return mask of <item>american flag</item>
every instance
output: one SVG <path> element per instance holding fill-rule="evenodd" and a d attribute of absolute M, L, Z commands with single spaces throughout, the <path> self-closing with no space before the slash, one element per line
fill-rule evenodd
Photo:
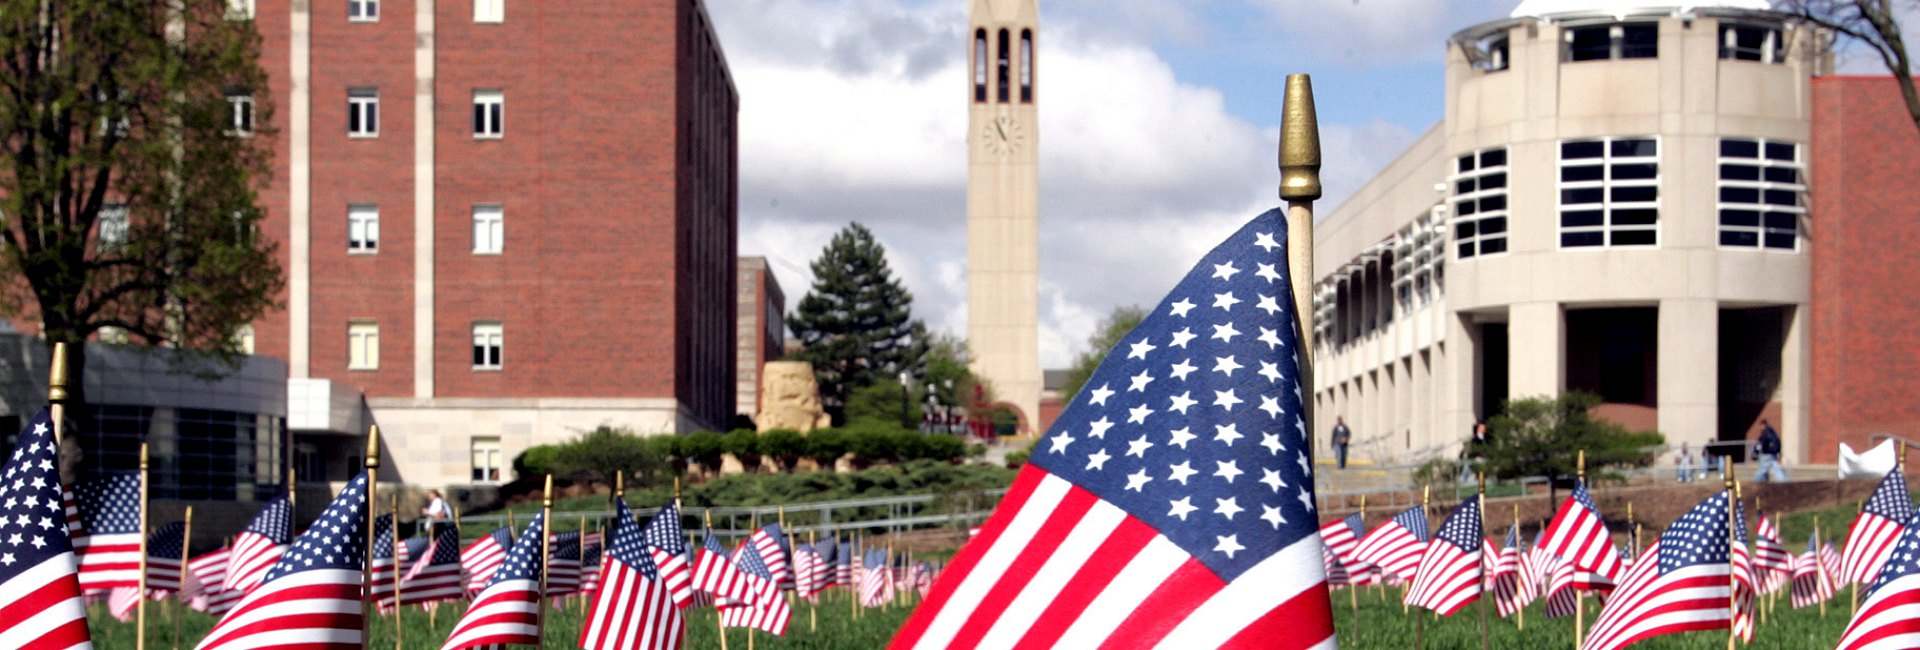
<path fill-rule="evenodd" d="M 869 550 L 865 555 L 863 562 L 865 570 L 860 579 L 860 605 L 867 607 L 877 607 L 892 601 L 894 594 L 892 569 L 888 552 L 884 549 Z"/>
<path fill-rule="evenodd" d="M 291 539 L 292 521 L 292 510 L 287 498 L 283 496 L 269 502 L 252 521 L 234 540 L 227 575 L 226 588 L 245 594 L 261 583 L 268 570 L 281 557 Z"/>
<path fill-rule="evenodd" d="M 581 580 L 581 559 L 580 534 L 576 532 L 554 534 L 550 546 L 548 564 L 547 596 L 552 597 L 568 596 L 578 593 Z"/>
<path fill-rule="evenodd" d="M 188 583 L 182 593 L 192 609 L 216 615 L 225 614 L 244 594 L 236 590 L 228 590 L 225 585 L 225 578 L 229 564 L 230 549 L 222 548 L 212 552 L 191 558 L 188 565 Z"/>
<path fill-rule="evenodd" d="M 1520 551 L 1517 524 L 1509 530 L 1498 552 L 1497 560 L 1493 562 L 1492 575 L 1492 589 L 1498 615 L 1504 618 L 1510 616 L 1534 600 L 1534 578 L 1525 554 Z"/>
<path fill-rule="evenodd" d="M 760 597 L 744 602 L 719 601 L 720 623 L 723 627 L 742 627 L 762 630 L 777 636 L 785 634 L 791 615 L 788 602 L 781 591 L 775 575 L 762 559 L 750 540 L 735 551 L 734 560 L 740 570 L 749 576 Z"/>
<path fill-rule="evenodd" d="M 1750 642 L 1755 629 L 1757 612 L 1755 605 L 1758 585 L 1752 562 L 1743 502 L 1736 500 L 1733 505 L 1735 518 L 1734 533 L 1730 543 L 1731 565 L 1735 603 L 1734 603 L 1732 624 L 1735 632 L 1743 642 Z"/>
<path fill-rule="evenodd" d="M 907 584 L 914 594 L 922 598 L 926 596 L 930 589 L 937 570 L 933 565 L 926 561 L 922 561 L 913 565 L 909 572 Z"/>
<path fill-rule="evenodd" d="M 263 573 L 261 581 L 227 613 L 198 645 L 199 650 L 274 648 L 356 648 L 362 646 L 362 567 L 367 558 L 365 545 L 368 475 L 365 471 L 348 483 L 307 531 L 286 548 L 281 558 Z"/>
<path fill-rule="evenodd" d="M 181 584 L 181 562 L 185 531 L 184 522 L 173 522 L 153 530 L 148 536 L 147 551 L 147 593 L 149 597 L 157 599 L 168 593 L 179 591 Z M 113 587 L 108 603 L 110 611 L 116 618 L 124 621 L 132 614 L 139 600 L 139 588 L 135 586 Z"/>
<path fill-rule="evenodd" d="M 1786 583 L 1792 568 L 1793 556 L 1780 541 L 1777 521 L 1761 512 L 1757 525 L 1754 541 L 1753 567 L 1761 593 L 1771 593 Z"/>
<path fill-rule="evenodd" d="M 789 565 L 790 548 L 789 541 L 778 522 L 762 527 L 750 536 L 749 543 L 762 560 L 781 589 L 790 589 L 794 587 L 794 581 Z"/>
<path fill-rule="evenodd" d="M 540 645 L 540 625 L 539 614 L 541 594 L 542 540 L 547 533 L 544 524 L 544 515 L 537 515 L 530 522 L 486 585 L 474 599 L 443 645 L 441 650 L 452 650 L 509 644 Z"/>
<path fill-rule="evenodd" d="M 1903 534 L 1905 526 L 1915 511 L 1901 468 L 1897 465 L 1883 479 L 1863 506 L 1850 528 L 1842 557 L 1842 578 L 1849 583 L 1864 585 L 1874 584 L 1877 573 Z"/>
<path fill-rule="evenodd" d="M 845 587 L 850 590 L 854 589 L 854 565 L 858 561 L 852 542 L 838 542 L 833 545 L 836 547 L 833 584 Z"/>
<path fill-rule="evenodd" d="M 1912 516 L 1900 523 L 1905 524 L 1887 559 L 1866 591 L 1862 600 L 1835 650 L 1893 650 L 1920 647 L 1920 602 L 1920 516 Z"/>
<path fill-rule="evenodd" d="M 1275 209 L 1255 218 L 1207 255 L 1106 358 L 1055 423 L 979 535 L 963 548 L 893 641 L 895 647 L 988 645 L 1097 646 L 1114 638 L 1141 645 L 1208 647 L 1251 638 L 1278 647 L 1319 645 L 1333 638 L 1301 395 L 1283 214 Z"/>
<path fill-rule="evenodd" d="M 140 476 L 135 472 L 108 474 L 80 484 L 76 490 L 79 515 L 88 536 L 75 547 L 79 560 L 79 578 L 82 589 L 88 593 L 103 593 L 117 587 L 136 587 L 139 574 L 142 508 L 140 498 Z"/>
<path fill-rule="evenodd" d="M 668 588 L 677 607 L 684 609 L 692 605 L 694 586 L 694 578 L 680 512 L 675 504 L 669 503 L 653 516 L 642 530 L 643 543 L 653 559 L 662 581 Z"/>
<path fill-rule="evenodd" d="M 1572 493 L 1563 503 L 1542 533 L 1542 544 L 1551 555 L 1573 562 L 1576 573 L 1574 586 L 1578 589 L 1610 590 L 1620 577 L 1620 556 L 1603 519 L 1592 499 L 1584 480 L 1577 480 Z"/>
<path fill-rule="evenodd" d="M 1543 588 L 1546 595 L 1545 615 L 1549 618 L 1556 618 L 1574 615 L 1581 595 L 1574 585 L 1575 570 L 1572 563 L 1549 554 L 1543 554 L 1544 562 L 1548 568 L 1543 574 L 1546 583 Z"/>
<path fill-rule="evenodd" d="M 1349 586 L 1351 582 L 1350 576 L 1346 569 L 1344 564 L 1335 557 L 1335 553 L 1330 547 L 1325 547 L 1323 542 L 1323 570 L 1325 571 L 1329 587 Z"/>
<path fill-rule="evenodd" d="M 1841 570 L 1842 564 L 1840 555 L 1830 541 L 1823 541 L 1820 550 L 1820 561 L 1837 588 L 1843 582 Z"/>
<path fill-rule="evenodd" d="M 393 593 L 397 575 L 397 567 L 405 561 L 404 557 L 396 561 L 395 531 L 393 524 L 393 515 L 387 514 L 377 516 L 374 526 L 375 534 L 373 544 L 371 565 L 369 573 L 369 599 L 377 601 L 383 608 L 393 606 Z M 399 554 L 404 556 L 404 550 Z"/>
<path fill-rule="evenodd" d="M 63 507 L 56 445 L 52 439 L 48 411 L 37 412 L 17 438 L 13 452 L 0 471 L 0 554 L 0 594 L 8 595 L 0 622 L 0 638 L 9 647 L 32 648 L 91 648 L 84 601 L 72 545 L 67 529 L 57 523 Z"/>
<path fill-rule="evenodd" d="M 678 648 L 684 635 L 684 621 L 670 589 L 661 578 L 645 533 L 623 499 L 615 500 L 615 519 L 611 533 L 611 540 L 599 580 L 603 587 L 596 595 L 590 614 L 583 625 L 579 645 L 586 650 L 607 650 L 637 648 L 666 650 Z"/>
<path fill-rule="evenodd" d="M 1625 574 L 1592 627 L 1583 647 L 1588 650 L 1614 650 L 1654 636 L 1701 630 L 1728 629 L 1732 619 L 1728 604 L 1732 595 L 1728 492 L 1722 491 L 1706 499 L 1673 522 L 1647 550 L 1629 573 Z"/>
<path fill-rule="evenodd" d="M 740 602 L 755 601 L 769 593 L 778 594 L 777 589 L 768 588 L 747 572 L 724 549 L 710 531 L 706 532 L 704 542 L 698 555 L 693 584 L 694 589 L 713 596 L 719 602 Z"/>
<path fill-rule="evenodd" d="M 1386 576 L 1403 581 L 1412 581 L 1430 538 L 1424 508 L 1416 507 L 1406 510 L 1362 537 L 1353 554 L 1355 562 L 1380 567 Z"/>
<path fill-rule="evenodd" d="M 1364 533 L 1364 522 L 1357 513 L 1341 519 L 1330 521 L 1322 525 L 1319 530 L 1323 541 L 1335 554 L 1341 564 L 1351 564 L 1356 562 L 1354 555 L 1359 545 L 1359 539 Z"/>
<path fill-rule="evenodd" d="M 597 531 L 583 534 L 581 556 L 581 581 L 580 592 L 590 594 L 597 592 L 599 585 L 599 577 L 604 549 L 602 532 Z"/>
<path fill-rule="evenodd" d="M 1447 617 L 1481 596 L 1483 571 L 1482 567 L 1483 553 L 1482 543 L 1483 523 L 1478 498 L 1462 501 L 1444 520 L 1435 539 L 1428 544 L 1414 581 L 1406 593 L 1405 602 L 1410 605 L 1429 609 Z"/>
<path fill-rule="evenodd" d="M 490 583 L 493 575 L 502 564 L 513 544 L 512 530 L 502 527 L 482 536 L 463 550 L 461 556 L 464 569 L 467 576 L 467 590 L 477 592 Z"/>
<path fill-rule="evenodd" d="M 811 588 L 802 586 L 801 595 L 811 597 L 836 584 L 839 564 L 838 555 L 839 546 L 834 540 L 830 539 L 810 544 L 805 551 L 815 560 L 812 566 Z"/>
<path fill-rule="evenodd" d="M 463 570 L 459 549 L 460 533 L 453 523 L 441 522 L 432 524 L 429 538 L 408 540 L 407 549 L 420 548 L 405 552 L 402 557 L 412 564 L 401 577 L 400 605 L 420 604 L 461 598 L 463 594 L 462 582 Z"/>
<path fill-rule="evenodd" d="M 1791 571 L 1791 605 L 1795 608 L 1802 608 L 1816 605 L 1831 598 L 1837 589 L 1833 577 L 1827 570 L 1820 557 L 1820 551 L 1818 539 L 1810 534 L 1806 550 L 1794 559 Z"/>
<path fill-rule="evenodd" d="M 818 568 L 822 562 L 818 553 L 813 547 L 806 545 L 795 545 L 793 552 L 793 570 L 795 577 L 796 593 L 803 598 L 810 597 L 818 591 Z"/>

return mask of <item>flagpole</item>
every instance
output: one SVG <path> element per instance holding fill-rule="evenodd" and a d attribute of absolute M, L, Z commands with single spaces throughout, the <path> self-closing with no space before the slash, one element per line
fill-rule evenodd
<path fill-rule="evenodd" d="M 1348 582 L 1350 601 L 1350 610 L 1357 613 L 1357 592 L 1361 586 L 1355 583 L 1355 577 L 1350 569 Z M 1359 515 L 1363 528 L 1366 515 L 1366 494 L 1360 494 L 1360 502 Z M 1336 557 L 1336 561 L 1341 560 Z"/>
<path fill-rule="evenodd" d="M 1728 495 L 1727 514 L 1728 549 L 1729 555 L 1729 631 L 1726 641 L 1726 650 L 1734 650 L 1736 644 L 1737 632 L 1735 622 L 1737 618 L 1737 580 L 1735 575 L 1732 548 L 1734 540 L 1736 496 L 1735 483 L 1729 471 L 1730 462 L 1722 464 L 1723 488 Z"/>
<path fill-rule="evenodd" d="M 579 551 L 582 564 L 580 568 L 583 573 L 586 569 L 584 563 L 587 541 L 584 536 L 587 531 L 587 519 L 584 514 L 580 516 L 579 533 Z M 587 604 L 584 589 L 578 589 L 573 599 L 577 601 L 579 610 L 584 618 Z M 579 579 L 583 586 L 586 578 L 583 574 Z"/>
<path fill-rule="evenodd" d="M 1425 616 L 1414 615 L 1415 629 L 1414 648 L 1418 649 L 1423 647 L 1424 625 Z M 1430 484 L 1423 486 L 1421 508 L 1421 516 L 1423 523 L 1426 518 L 1428 505 L 1430 498 Z M 1409 614 L 1409 606 L 1403 592 L 1403 615 Z"/>
<path fill-rule="evenodd" d="M 149 454 L 148 443 L 142 442 L 139 449 L 139 554 L 136 599 L 136 650 L 146 650 L 146 626 L 148 571 L 148 510 L 149 488 L 148 482 Z"/>
<path fill-rule="evenodd" d="M 1512 527 L 1515 532 L 1515 544 L 1516 554 L 1520 555 L 1520 540 L 1517 528 L 1520 517 L 1518 501 L 1512 503 Z M 1516 614 L 1517 630 L 1524 631 L 1524 614 L 1526 607 L 1523 605 L 1517 608 Z M 1519 575 L 1516 571 L 1515 579 L 1516 583 L 1516 591 L 1522 586 L 1518 584 Z M 1533 585 L 1525 585 L 1525 587 L 1531 589 Z"/>
<path fill-rule="evenodd" d="M 375 602 L 372 596 L 373 585 L 371 568 L 374 546 L 377 496 L 377 473 L 379 466 L 379 425 L 369 425 L 366 452 L 364 458 L 364 465 L 368 480 L 366 503 L 363 569 L 361 579 L 363 590 L 362 607 L 363 625 L 361 642 L 363 646 L 371 640 L 373 614 L 368 612 Z M 294 513 L 293 504 L 292 473 L 289 477 L 289 502 L 290 522 Z"/>
<path fill-rule="evenodd" d="M 784 505 L 780 505 L 777 512 L 779 526 L 783 537 L 788 536 L 787 526 L 784 514 Z M 790 613 L 794 606 L 793 592 L 783 590 L 789 609 Z M 789 552 L 788 563 L 790 575 L 794 573 L 796 568 L 792 552 Z M 790 538 L 786 539 L 776 539 L 776 545 L 783 541 L 790 541 Z M 798 584 L 797 575 L 794 576 L 796 591 Z"/>
<path fill-rule="evenodd" d="M 1477 472 L 1478 486 L 1478 492 L 1476 506 L 1480 515 L 1481 531 L 1476 537 L 1481 539 L 1485 538 L 1485 488 L 1486 484 L 1484 472 Z M 1484 592 L 1478 599 L 1479 619 L 1483 650 L 1490 648 L 1486 599 Z M 1479 564 L 1481 575 L 1480 580 L 1483 588 L 1487 586 L 1486 573 L 1487 559 L 1482 552 Z"/>
<path fill-rule="evenodd" d="M 54 443 L 57 451 L 62 444 L 65 404 L 70 397 L 67 387 L 69 376 L 67 357 L 68 348 L 66 342 L 54 342 L 49 370 L 49 386 L 48 391 L 49 409 Z"/>
<path fill-rule="evenodd" d="M 758 530 L 757 510 L 750 512 L 749 532 L 744 540 L 743 551 L 759 554 L 752 539 L 752 535 Z M 747 650 L 754 650 L 756 633 L 754 626 L 748 625 L 746 629 L 747 641 Z M 778 590 L 777 582 L 774 586 Z"/>
<path fill-rule="evenodd" d="M 401 542 L 398 533 L 399 518 L 398 495 L 397 490 L 390 498 L 391 523 L 390 528 L 392 543 L 390 548 L 394 605 L 393 610 L 393 618 L 395 626 L 395 650 L 404 650 L 401 614 L 402 595 L 401 574 L 402 569 L 400 556 Z"/>
<path fill-rule="evenodd" d="M 1820 536 L 1820 518 L 1817 513 L 1814 517 L 1813 538 L 1813 547 L 1810 552 L 1815 563 L 1815 592 L 1818 593 L 1820 580 L 1826 575 L 1825 565 L 1823 560 Z M 1820 598 L 1818 603 L 1820 616 L 1823 621 L 1826 615 L 1825 598 Z"/>
<path fill-rule="evenodd" d="M 460 510 L 457 505 L 450 505 L 451 516 L 456 529 L 456 538 L 458 538 L 461 524 Z M 435 621 L 437 611 L 437 607 L 429 607 L 427 610 L 429 617 L 430 628 L 435 628 L 437 633 L 437 625 Z M 466 593 L 464 576 L 459 589 L 462 598 L 464 599 Z"/>
<path fill-rule="evenodd" d="M 1573 595 L 1575 602 L 1575 616 L 1574 643 L 1576 650 L 1583 646 L 1584 634 L 1584 594 L 1578 589 L 1570 585 L 1569 589 L 1573 589 Z M 1576 473 L 1577 482 L 1576 489 L 1585 483 L 1585 449 L 1577 450 Z M 1579 568 L 1575 566 L 1576 576 Z M 1604 529 L 1604 519 L 1601 522 Z"/>
<path fill-rule="evenodd" d="M 850 615 L 852 619 L 858 620 L 860 612 L 859 607 L 859 583 L 863 581 L 861 576 L 850 573 L 850 582 L 848 586 Z M 854 557 L 848 558 L 848 563 L 851 568 L 853 559 L 861 557 L 862 545 L 859 537 L 854 537 L 850 542 L 848 546 L 852 551 Z"/>
<path fill-rule="evenodd" d="M 182 553 L 179 578 L 180 586 L 175 597 L 181 601 L 181 606 L 185 605 L 184 597 L 190 568 L 191 550 L 190 546 L 193 514 L 193 507 L 189 505 L 185 508 L 182 538 Z M 176 610 L 172 618 L 173 628 L 172 649 L 178 650 L 181 635 L 180 626 L 184 613 Z"/>
<path fill-rule="evenodd" d="M 1312 302 L 1313 270 L 1313 202 L 1322 196 L 1320 143 L 1310 75 L 1295 73 L 1286 76 L 1278 160 L 1280 175 L 1279 197 L 1287 202 L 1287 252 L 1295 315 L 1299 377 L 1295 387 L 1308 387 L 1300 405 L 1308 456 L 1312 455 L 1314 435 L 1313 380 L 1314 311 Z"/>
<path fill-rule="evenodd" d="M 727 631 L 719 611 L 717 599 L 713 607 L 715 614 L 716 627 L 720 641 L 721 650 L 727 650 Z M 712 518 L 710 509 L 705 509 L 703 512 L 705 527 L 709 536 L 712 536 Z M 676 476 L 676 494 L 678 490 L 678 479 Z M 676 504 L 679 501 L 676 495 Z"/>
<path fill-rule="evenodd" d="M 817 632 L 817 602 L 812 602 L 809 608 L 809 629 L 810 633 Z M 809 532 L 809 545 L 817 548 L 817 530 Z"/>
<path fill-rule="evenodd" d="M 536 618 L 536 638 L 544 642 L 546 605 L 549 575 L 549 567 L 551 544 L 551 534 L 550 515 L 552 503 L 552 476 L 548 473 L 545 477 L 540 517 L 539 521 L 543 528 L 541 532 L 541 567 Z"/>

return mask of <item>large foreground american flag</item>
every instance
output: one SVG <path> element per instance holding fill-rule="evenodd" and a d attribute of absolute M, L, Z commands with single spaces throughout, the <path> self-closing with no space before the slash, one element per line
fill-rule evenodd
<path fill-rule="evenodd" d="M 1429 540 L 1429 530 L 1424 507 L 1416 506 L 1400 513 L 1384 524 L 1365 534 L 1353 552 L 1355 563 L 1379 567 L 1387 578 L 1410 582 L 1414 577 Z"/>
<path fill-rule="evenodd" d="M 1897 465 L 1883 479 L 1863 505 L 1861 511 L 1851 525 L 1842 555 L 1842 578 L 1849 583 L 1861 585 L 1875 584 L 1877 573 L 1904 533 L 1908 521 L 1913 517 L 1915 510 L 1901 468 Z"/>
<path fill-rule="evenodd" d="M 62 490 L 58 472 L 59 462 L 48 413 L 43 409 L 28 422 L 0 472 L 0 539 L 19 540 L 0 547 L 0 594 L 8 595 L 0 619 L 0 639 L 9 648 L 91 648 L 77 566 L 67 528 L 59 524 L 62 514 Z"/>
<path fill-rule="evenodd" d="M 1731 623 L 1732 570 L 1728 491 L 1721 491 L 1705 500 L 1674 521 L 1642 555 L 1612 593 L 1582 646 L 1589 650 L 1616 650 L 1650 637 L 1690 631 L 1728 629 Z"/>
<path fill-rule="evenodd" d="M 1575 588 L 1609 590 L 1620 579 L 1620 554 L 1612 540 L 1608 529 L 1583 480 L 1577 480 L 1573 491 L 1562 504 L 1543 532 L 1539 543 L 1549 554 L 1572 563 L 1575 570 Z"/>
<path fill-rule="evenodd" d="M 648 541 L 624 499 L 616 499 L 611 544 L 604 555 L 598 581 L 601 586 L 595 596 L 590 614 L 582 627 L 579 646 L 587 650 L 622 650 L 634 648 L 660 650 L 678 648 L 684 634 L 684 621 L 673 599 L 671 587 L 664 582 L 647 545 Z"/>
<path fill-rule="evenodd" d="M 1428 544 L 1414 581 L 1405 594 L 1404 603 L 1428 609 L 1448 617 L 1480 596 L 1483 579 L 1482 517 L 1478 499 L 1470 499 L 1459 504 L 1443 522 L 1436 537 Z"/>
<path fill-rule="evenodd" d="M 1902 650 L 1920 647 L 1920 515 L 1904 520 L 1903 531 L 1895 543 L 1886 563 L 1881 567 L 1837 645 L 1836 650 Z"/>
<path fill-rule="evenodd" d="M 1310 647 L 1334 644 L 1299 379 L 1284 216 L 1276 209 L 1253 219 L 1203 258 L 1160 304 L 1111 352 L 1054 424 L 979 535 L 967 543 L 893 640 L 893 647 L 1045 646 Z"/>
<path fill-rule="evenodd" d="M 442 646 L 442 650 L 451 650 L 509 644 L 540 645 L 541 574 L 543 558 L 542 538 L 547 535 L 543 515 L 534 516 L 489 582 L 473 600 Z"/>
<path fill-rule="evenodd" d="M 261 581 L 228 611 L 196 648 L 200 650 L 221 650 L 361 648 L 363 640 L 362 564 L 368 559 L 365 546 L 368 474 L 362 471 L 335 497 L 311 528 L 294 541 L 263 575 Z"/>

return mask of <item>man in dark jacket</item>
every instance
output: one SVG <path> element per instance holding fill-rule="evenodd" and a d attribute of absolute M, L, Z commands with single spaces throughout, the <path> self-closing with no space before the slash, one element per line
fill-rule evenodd
<path fill-rule="evenodd" d="M 1754 444 L 1754 449 L 1757 465 L 1758 465 L 1754 481 L 1785 481 L 1787 477 L 1778 460 L 1781 450 L 1781 440 L 1779 435 L 1766 419 L 1762 419 L 1760 432 Z"/>
<path fill-rule="evenodd" d="M 1344 469 L 1347 464 L 1348 452 L 1352 435 L 1350 430 L 1344 422 L 1343 417 L 1336 417 L 1336 424 L 1332 431 L 1331 440 L 1335 453 L 1338 468 Z"/>

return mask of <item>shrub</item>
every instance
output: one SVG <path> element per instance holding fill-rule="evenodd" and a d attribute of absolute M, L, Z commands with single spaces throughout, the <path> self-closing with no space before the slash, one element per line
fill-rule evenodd
<path fill-rule="evenodd" d="M 696 432 L 681 436 L 676 448 L 687 462 L 697 465 L 714 474 L 719 472 L 722 459 L 726 451 L 722 439 L 722 434 L 711 432 Z"/>
<path fill-rule="evenodd" d="M 825 470 L 832 470 L 837 462 L 847 451 L 847 442 L 845 434 L 841 430 L 828 428 L 812 431 L 807 435 L 804 455 Z"/>
<path fill-rule="evenodd" d="M 761 450 L 759 437 L 754 431 L 743 429 L 737 429 L 724 434 L 722 441 L 722 447 L 726 453 L 732 454 L 743 466 L 744 470 L 748 472 L 758 472 L 761 464 Z"/>
<path fill-rule="evenodd" d="M 792 472 L 800 460 L 807 452 L 807 440 L 804 435 L 796 431 L 784 429 L 769 430 L 760 435 L 758 446 L 761 454 L 772 459 L 783 471 Z"/>

